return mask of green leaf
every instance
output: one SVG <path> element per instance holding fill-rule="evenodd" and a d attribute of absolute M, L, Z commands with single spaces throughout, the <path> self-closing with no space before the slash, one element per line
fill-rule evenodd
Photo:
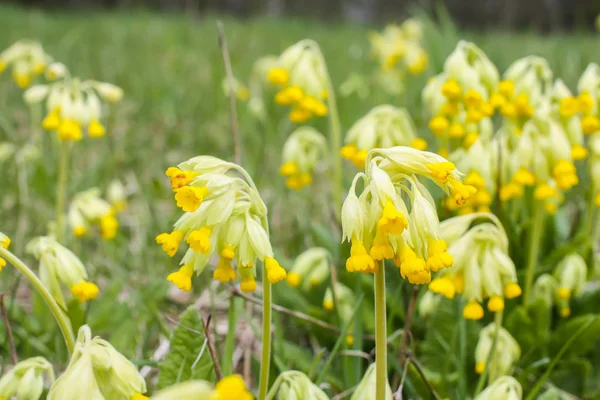
<path fill-rule="evenodd" d="M 195 379 L 210 380 L 212 375 L 213 365 L 207 348 L 204 348 L 205 337 L 201 317 L 198 311 L 194 306 L 190 306 L 187 310 L 182 313 L 179 324 L 175 328 L 172 334 L 170 342 L 170 351 L 160 365 L 157 387 L 159 389 L 184 381 Z M 200 358 L 198 357 L 203 349 L 203 353 Z"/>
<path fill-rule="evenodd" d="M 576 344 L 567 349 L 563 357 L 567 358 L 578 355 L 582 355 L 593 349 L 600 337 L 600 319 L 598 315 L 591 314 L 572 319 L 561 325 L 553 334 L 551 338 L 551 356 L 554 356 L 567 340 L 571 337 L 583 326 L 589 323 L 591 325 L 586 329 L 585 333 L 578 338 Z"/>
<path fill-rule="evenodd" d="M 527 312 L 527 310 L 522 306 L 518 306 L 506 317 L 505 327 L 518 342 L 522 349 L 528 349 L 535 345 L 535 340 L 534 323 Z"/>

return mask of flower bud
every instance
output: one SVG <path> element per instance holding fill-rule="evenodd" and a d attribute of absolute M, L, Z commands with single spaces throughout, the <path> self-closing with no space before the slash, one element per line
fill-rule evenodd
<path fill-rule="evenodd" d="M 366 372 L 361 381 L 354 392 L 350 400 L 375 400 L 376 388 L 376 364 L 374 363 L 369 366 Z M 388 381 L 386 383 L 386 389 L 385 400 L 392 400 L 392 391 Z"/>
<path fill-rule="evenodd" d="M 508 376 L 502 376 L 497 379 L 480 393 L 476 396 L 475 400 L 522 400 L 522 388 L 520 383 L 515 378 Z"/>
<path fill-rule="evenodd" d="M 51 364 L 42 357 L 34 357 L 22 361 L 18 363 L 7 373 L 0 379 L 0 398 L 9 399 L 15 395 L 20 400 L 38 400 L 41 396 L 44 389 L 44 377 L 46 375 L 51 385 L 54 381 L 54 372 Z"/>
<path fill-rule="evenodd" d="M 123 90 L 119 87 L 113 84 L 104 82 L 96 82 L 94 87 L 102 98 L 112 103 L 118 102 L 122 99 L 123 95 Z"/>
<path fill-rule="evenodd" d="M 292 400 L 296 399 L 299 400 L 304 399 L 325 400 L 329 399 L 325 392 L 316 385 L 302 372 L 292 370 L 281 373 L 273 387 L 277 388 L 277 395 L 276 399 L 281 400 Z"/>
<path fill-rule="evenodd" d="M 514 363 L 520 358 L 521 352 L 519 345 L 506 329 L 500 327 L 496 333 L 496 325 L 491 323 L 480 331 L 479 338 L 475 351 L 476 371 L 480 375 L 486 367 L 486 362 L 491 362 L 488 366 L 488 370 L 492 379 L 507 374 Z M 494 353 L 490 353 L 492 349 L 494 337 L 497 337 Z"/>
<path fill-rule="evenodd" d="M 49 92 L 49 87 L 46 85 L 35 85 L 26 90 L 23 95 L 26 103 L 31 104 L 36 104 L 42 101 L 46 97 Z"/>

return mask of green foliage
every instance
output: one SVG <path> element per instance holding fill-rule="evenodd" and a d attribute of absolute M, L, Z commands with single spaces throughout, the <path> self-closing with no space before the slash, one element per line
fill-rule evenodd
<path fill-rule="evenodd" d="M 210 380 L 212 376 L 213 365 L 208 350 L 205 346 L 205 337 L 201 317 L 195 306 L 191 306 L 181 314 L 179 323 L 175 328 L 170 339 L 170 348 L 169 352 L 165 358 L 160 364 L 160 370 L 157 387 L 159 389 L 167 387 L 176 383 L 194 379 Z"/>

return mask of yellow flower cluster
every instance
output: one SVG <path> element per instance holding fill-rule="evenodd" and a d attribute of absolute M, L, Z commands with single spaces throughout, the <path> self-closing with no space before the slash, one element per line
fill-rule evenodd
<path fill-rule="evenodd" d="M 0 73 L 12 66 L 12 77 L 15 83 L 21 88 L 29 87 L 36 76 L 43 74 L 47 66 L 50 62 L 51 58 L 43 49 L 39 43 L 25 40 L 22 40 L 15 43 L 0 53 Z"/>
<path fill-rule="evenodd" d="M 363 169 L 368 152 L 372 149 L 377 148 L 388 148 L 396 146 L 410 146 L 419 150 L 425 150 L 427 147 L 427 142 L 423 139 L 417 137 L 417 130 L 414 123 L 407 110 L 403 108 L 399 108 L 389 105 L 381 105 L 374 108 L 366 115 L 357 121 L 350 129 L 346 135 L 345 144 L 340 151 L 341 156 L 350 161 L 358 168 Z"/>
<path fill-rule="evenodd" d="M 52 76 L 53 82 L 46 85 L 36 85 L 28 89 L 24 94 L 25 101 L 31 104 L 36 104 L 46 100 L 47 113 L 42 122 L 43 129 L 50 131 L 56 131 L 59 139 L 67 141 L 80 141 L 83 137 L 83 129 L 85 128 L 89 137 L 98 138 L 105 135 L 105 128 L 100 121 L 102 116 L 102 106 L 101 99 L 114 104 L 122 99 L 123 93 L 122 89 L 109 83 L 93 81 L 92 80 L 82 81 L 78 78 L 72 78 L 64 64 L 54 63 L 48 67 L 47 76 Z"/>
<path fill-rule="evenodd" d="M 476 189 L 461 182 L 459 173 L 451 162 L 436 154 L 399 146 L 388 149 L 374 149 L 367 156 L 365 173 L 357 174 L 342 208 L 343 238 L 351 242 L 351 253 L 346 263 L 347 270 L 351 272 L 375 273 L 380 262 L 386 259 L 393 259 L 402 277 L 415 284 L 430 283 L 432 273 L 452 265 L 453 259 L 448 250 L 446 242 L 440 237 L 439 222 L 435 205 L 428 191 L 417 178 L 421 176 L 429 178 L 451 195 L 457 203 L 462 204 L 475 194 Z M 360 179 L 364 180 L 364 188 L 360 196 L 356 196 L 356 185 Z M 402 197 L 405 192 L 410 200 L 410 212 Z"/>
<path fill-rule="evenodd" d="M 515 265 L 508 254 L 508 239 L 501 224 L 493 214 L 485 213 L 475 213 L 467 215 L 451 218 L 442 222 L 440 227 L 441 237 L 449 243 L 448 252 L 454 259 L 454 266 L 451 270 L 440 273 L 429 285 L 430 290 L 451 299 L 457 294 L 463 294 L 468 302 L 463 310 L 463 318 L 476 320 L 483 318 L 484 310 L 480 303 L 488 298 L 487 306 L 489 311 L 498 312 L 504 310 L 504 298 L 511 299 L 521 295 L 521 289 L 517 282 Z M 489 221 L 470 227 L 478 219 L 485 219 Z"/>
<path fill-rule="evenodd" d="M 239 273 L 241 277 L 241 290 L 248 292 L 256 290 L 256 259 L 263 261 L 266 273 L 265 279 L 274 284 L 286 278 L 286 272 L 274 258 L 269 238 L 267 222 L 267 209 L 260 197 L 253 182 L 245 170 L 237 165 L 209 156 L 199 156 L 182 163 L 177 167 L 170 167 L 166 172 L 174 192 L 177 205 L 185 212 L 175 224 L 172 232 L 159 234 L 156 239 L 168 256 L 173 257 L 184 240 L 189 247 L 181 262 L 182 266 L 178 271 L 170 274 L 167 279 L 183 291 L 191 290 L 193 273 L 200 274 L 209 262 L 212 254 L 217 253 L 220 259 L 213 273 L 213 278 L 223 283 L 237 279 Z M 237 271 L 232 266 L 235 258 Z"/>
<path fill-rule="evenodd" d="M 420 21 L 413 19 L 408 19 L 399 26 L 395 25 L 388 25 L 381 33 L 377 32 L 372 32 L 369 37 L 373 54 L 378 61 L 383 71 L 390 71 L 398 68 L 402 72 L 407 72 L 413 75 L 418 75 L 424 72 L 428 65 L 428 55 L 422 45 L 422 27 Z"/>
<path fill-rule="evenodd" d="M 70 226 L 75 237 L 81 238 L 87 235 L 91 227 L 95 225 L 99 227 L 102 238 L 106 240 L 111 240 L 115 238 L 119 227 L 119 223 L 116 217 L 117 213 L 117 209 L 108 202 L 100 197 L 100 190 L 96 188 L 92 188 L 75 195 L 69 207 L 67 218 Z"/>
<path fill-rule="evenodd" d="M 329 94 L 329 81 L 324 60 L 318 45 L 310 40 L 303 40 L 285 50 L 279 57 L 276 64 L 268 71 L 267 77 L 270 83 L 280 88 L 275 97 L 275 102 L 280 105 L 290 106 L 289 119 L 295 123 L 303 123 L 315 117 L 322 117 L 328 114 L 328 108 L 326 104 Z"/>
<path fill-rule="evenodd" d="M 298 190 L 305 186 L 309 185 L 313 182 L 312 174 L 318 163 L 326 158 L 327 148 L 327 142 L 323 135 L 311 127 L 300 127 L 292 133 L 284 145 L 280 174 L 286 178 L 286 185 L 289 189 Z"/>

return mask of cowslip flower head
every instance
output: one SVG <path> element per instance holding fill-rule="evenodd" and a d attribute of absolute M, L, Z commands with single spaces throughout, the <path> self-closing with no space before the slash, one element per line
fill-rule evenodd
<path fill-rule="evenodd" d="M 36 42 L 27 40 L 20 40 L 9 47 L 0 53 L 0 73 L 9 68 L 12 68 L 12 78 L 19 87 L 23 89 L 28 87 L 36 76 L 43 74 L 47 66 L 51 61 L 51 57 L 45 52 L 40 44 Z"/>
<path fill-rule="evenodd" d="M 347 271 L 370 273 L 377 271 L 377 261 L 392 258 L 400 269 L 400 275 L 415 284 L 430 283 L 431 273 L 451 266 L 453 262 L 452 257 L 448 254 L 446 242 L 440 237 L 439 222 L 434 201 L 425 187 L 417 180 L 420 176 L 430 178 L 445 191 L 452 194 L 455 200 L 460 203 L 466 200 L 475 193 L 475 188 L 463 184 L 460 180 L 461 176 L 452 163 L 436 154 L 399 146 L 388 149 L 373 149 L 367 157 L 365 173 L 360 173 L 356 175 L 342 209 L 343 240 L 351 241 L 351 254 L 346 263 Z M 360 196 L 356 196 L 356 187 L 359 180 L 364 180 L 364 187 Z M 411 200 L 407 205 L 404 200 L 404 194 Z"/>
<path fill-rule="evenodd" d="M 580 78 L 577 86 L 578 92 L 578 110 L 581 115 L 581 126 L 582 132 L 586 135 L 591 135 L 600 131 L 600 110 L 598 106 L 598 100 L 600 97 L 600 66 L 594 63 L 590 63 Z"/>
<path fill-rule="evenodd" d="M 184 213 L 174 225 L 173 230 L 156 236 L 156 241 L 171 258 L 176 254 L 182 242 L 187 244 L 188 248 L 181 262 L 181 268 L 166 278 L 180 289 L 186 291 L 191 290 L 193 273 L 201 274 L 215 253 L 219 255 L 220 259 L 213 273 L 213 278 L 223 283 L 236 280 L 239 273 L 242 291 L 254 291 L 256 287 L 255 277 L 257 260 L 263 261 L 269 282 L 275 283 L 285 279 L 287 274 L 274 257 L 269 238 L 267 219 L 267 209 L 248 173 L 241 166 L 208 156 L 198 156 L 167 170 L 175 196 L 175 200 Z M 232 266 L 235 261 L 237 270 Z"/>
<path fill-rule="evenodd" d="M 11 239 L 6 235 L 1 232 L 0 233 L 0 246 L 4 248 L 4 249 L 8 249 L 11 243 Z M 1 257 L 0 258 L 0 273 L 2 270 L 6 265 L 6 260 Z"/>
<path fill-rule="evenodd" d="M 75 237 L 80 238 L 86 236 L 89 232 L 91 227 L 98 226 L 103 239 L 108 240 L 114 239 L 117 233 L 119 224 L 116 215 L 116 206 L 112 206 L 109 202 L 100 197 L 100 190 L 97 188 L 92 188 L 76 194 L 73 198 L 68 210 L 67 219 L 70 227 Z"/>
<path fill-rule="evenodd" d="M 386 72 L 397 71 L 403 74 L 407 72 L 413 75 L 418 75 L 424 72 L 428 65 L 429 58 L 427 53 L 424 49 L 422 43 L 422 26 L 419 20 L 413 19 L 408 19 L 399 26 L 393 24 L 386 26 L 382 32 L 371 32 L 369 36 L 373 55 L 378 61 L 381 69 Z"/>
<path fill-rule="evenodd" d="M 42 122 L 43 128 L 48 131 L 55 131 L 60 140 L 69 141 L 82 141 L 84 129 L 90 138 L 97 138 L 104 136 L 106 132 L 105 126 L 101 122 L 103 118 L 102 101 L 112 103 L 120 101 L 122 97 L 122 90 L 113 84 L 88 80 L 83 81 L 78 78 L 71 77 L 67 69 L 61 64 L 51 64 L 48 69 L 48 73 L 56 77 L 54 81 L 48 84 L 33 86 L 24 93 L 25 100 L 32 105 L 45 101 L 47 113 Z"/>
<path fill-rule="evenodd" d="M 427 146 L 427 142 L 423 139 L 417 137 L 417 131 L 414 122 L 405 108 L 399 108 L 389 105 L 381 105 L 374 108 L 366 115 L 357 121 L 350 129 L 346 135 L 345 144 L 340 151 L 341 156 L 350 161 L 358 168 L 363 169 L 365 165 L 366 158 L 369 151 L 374 148 L 387 148 L 397 146 L 410 146 L 420 150 L 425 150 Z"/>
<path fill-rule="evenodd" d="M 276 394 L 273 398 L 278 400 L 299 399 L 304 399 L 325 400 L 329 399 L 325 392 L 312 382 L 309 377 L 300 371 L 290 370 L 280 374 L 273 385 L 271 391 Z"/>
<path fill-rule="evenodd" d="M 463 318 L 477 320 L 483 318 L 484 310 L 481 304 L 486 298 L 488 311 L 497 312 L 503 311 L 505 299 L 511 299 L 521 295 L 521 289 L 518 284 L 515 265 L 508 255 L 508 239 L 500 221 L 491 213 L 475 213 L 451 218 L 441 223 L 441 235 L 448 243 L 448 252 L 454 259 L 454 268 L 440 273 L 431 282 L 429 286 L 430 290 L 451 299 L 457 294 L 462 294 L 467 302 L 463 310 Z M 477 219 L 488 220 L 477 225 L 471 226 Z"/>
<path fill-rule="evenodd" d="M 557 266 L 554 272 L 554 276 L 558 284 L 556 295 L 556 302 L 560 310 L 561 316 L 566 317 L 570 315 L 570 311 L 569 302 L 571 298 L 578 296 L 587 280 L 587 266 L 584 259 L 578 254 L 573 253 L 564 257 Z"/>
<path fill-rule="evenodd" d="M 475 400 L 522 400 L 522 388 L 520 383 L 514 378 L 510 376 L 501 376 L 495 380 L 492 384 L 485 388 L 482 392 L 478 394 Z"/>
<path fill-rule="evenodd" d="M 367 370 L 361 381 L 350 399 L 351 400 L 376 400 L 376 382 L 375 363 L 372 363 Z M 385 400 L 393 400 L 393 394 L 389 382 L 386 382 L 386 389 Z"/>
<path fill-rule="evenodd" d="M 67 286 L 72 295 L 82 302 L 96 298 L 99 293 L 99 289 L 97 285 L 88 281 L 88 274 L 82 262 L 70 250 L 58 243 L 54 237 L 50 236 L 36 237 L 26 245 L 26 251 L 34 256 L 39 263 L 39 275 L 40 279 L 49 290 L 53 297 L 61 306 L 66 307 L 61 284 Z"/>
<path fill-rule="evenodd" d="M 310 185 L 313 180 L 313 173 L 319 163 L 326 158 L 327 150 L 327 143 L 325 137 L 312 127 L 300 127 L 291 134 L 285 143 L 283 148 L 282 163 L 280 169 L 280 174 L 286 178 L 286 185 L 289 189 L 298 190 L 305 186 Z"/>
<path fill-rule="evenodd" d="M 42 357 L 34 357 L 22 361 L 16 364 L 10 371 L 0 378 L 0 398 L 5 399 L 10 399 L 14 396 L 20 400 L 38 400 L 42 395 L 46 379 L 50 385 L 54 383 L 55 378 L 52 364 Z"/>
<path fill-rule="evenodd" d="M 324 58 L 317 43 L 310 40 L 303 40 L 287 48 L 278 58 L 277 65 L 270 69 L 267 76 L 269 81 L 280 89 L 275 96 L 275 102 L 280 105 L 292 107 L 288 118 L 295 123 L 303 123 L 313 118 L 326 116 L 329 111 L 326 103 L 329 95 L 330 83 Z"/>
<path fill-rule="evenodd" d="M 287 284 L 293 287 L 300 287 L 307 292 L 311 288 L 320 284 L 330 277 L 330 265 L 331 255 L 327 249 L 316 247 L 306 250 L 297 257 L 287 275 L 286 280 Z"/>
<path fill-rule="evenodd" d="M 48 395 L 48 400 L 72 400 L 85 398 L 94 400 L 107 399 L 139 399 L 141 393 L 146 392 L 146 384 L 144 379 L 139 373 L 134 365 L 120 353 L 108 342 L 98 337 L 92 337 L 92 332 L 88 326 L 84 325 L 79 330 L 77 339 L 71 359 L 65 371 L 53 384 Z"/>
<path fill-rule="evenodd" d="M 496 377 L 504 375 L 510 372 L 512 365 L 520 358 L 521 352 L 520 346 L 508 331 L 501 326 L 496 333 L 496 327 L 493 322 L 480 331 L 479 338 L 475 351 L 476 373 L 481 374 L 486 367 L 486 362 L 491 362 L 487 367 L 491 377 Z M 497 334 L 497 339 L 494 353 L 489 354 L 493 346 L 494 338 Z"/>
<path fill-rule="evenodd" d="M 498 82 L 499 76 L 498 70 L 481 49 L 469 42 L 461 41 L 447 59 L 444 65 L 444 71 L 430 80 L 423 90 L 422 96 L 424 105 L 431 117 L 429 127 L 434 134 L 441 139 L 446 151 L 453 151 L 456 143 L 460 147 L 469 148 L 477 139 L 481 135 L 492 129 L 490 117 L 494 114 L 494 108 L 491 102 L 491 95 Z"/>

